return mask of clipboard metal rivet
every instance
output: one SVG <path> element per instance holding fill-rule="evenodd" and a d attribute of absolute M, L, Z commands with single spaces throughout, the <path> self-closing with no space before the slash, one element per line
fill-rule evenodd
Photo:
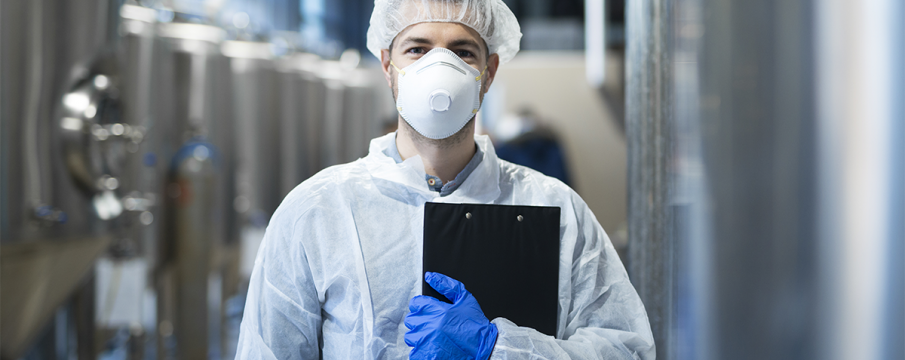
<path fill-rule="evenodd" d="M 518 221 L 521 222 L 523 221 L 524 217 L 522 215 L 518 215 L 517 218 Z"/>
<path fill-rule="evenodd" d="M 465 216 L 467 219 L 471 219 L 472 215 L 470 212 L 467 212 L 465 215 Z"/>

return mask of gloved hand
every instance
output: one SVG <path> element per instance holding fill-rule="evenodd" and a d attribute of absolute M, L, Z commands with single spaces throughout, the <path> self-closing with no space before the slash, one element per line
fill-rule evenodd
<path fill-rule="evenodd" d="M 454 303 L 449 304 L 428 296 L 419 295 L 412 298 L 409 307 L 410 312 L 406 317 L 404 323 L 409 330 L 405 335 L 405 343 L 413 348 L 410 354 L 410 359 L 489 359 L 498 335 L 497 327 L 487 319 L 476 300 L 465 288 L 462 283 L 439 273 L 426 272 L 425 281 L 433 288 Z"/>

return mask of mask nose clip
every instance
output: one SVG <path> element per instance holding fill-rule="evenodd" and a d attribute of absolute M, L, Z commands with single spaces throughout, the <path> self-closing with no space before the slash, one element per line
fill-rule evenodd
<path fill-rule="evenodd" d="M 445 90 L 436 90 L 431 93 L 428 100 L 431 110 L 435 112 L 444 112 L 449 110 L 452 101 L 450 93 Z"/>

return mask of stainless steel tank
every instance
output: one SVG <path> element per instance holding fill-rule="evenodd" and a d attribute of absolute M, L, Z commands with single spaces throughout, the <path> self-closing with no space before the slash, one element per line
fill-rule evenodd
<path fill-rule="evenodd" d="M 345 162 L 350 162 L 367 155 L 370 140 L 379 135 L 381 115 L 378 92 L 390 90 L 380 87 L 383 73 L 377 68 L 355 68 L 347 70 L 345 77 L 344 115 L 343 117 L 346 140 L 343 155 Z"/>
<path fill-rule="evenodd" d="M 323 61 L 319 64 L 318 75 L 319 83 L 315 90 L 323 95 L 323 112 L 319 118 L 321 123 L 319 148 L 320 158 L 320 169 L 341 163 L 345 161 L 344 153 L 347 139 L 344 135 L 343 123 L 346 85 L 345 68 L 337 61 Z"/>
<path fill-rule="evenodd" d="M 102 155 L 85 150 L 103 141 L 94 136 L 85 136 L 83 147 L 67 154 L 64 138 L 75 129 L 84 133 L 90 132 L 91 126 L 103 121 L 115 121 L 116 113 L 107 111 L 106 105 L 116 106 L 115 91 L 117 76 L 114 62 L 108 51 L 111 34 L 106 2 L 90 1 L 30 1 L 26 2 L 4 2 L 2 10 L 3 82 L 3 165 L 4 197 L 2 239 L 4 243 L 32 239 L 104 232 L 102 228 L 96 230 L 98 219 L 90 204 L 91 195 L 97 190 L 93 177 L 98 177 L 94 170 L 107 166 Z M 66 161 L 75 159 L 85 162 L 82 169 L 70 171 Z M 80 111 L 76 120 L 62 121 L 61 117 L 71 111 Z M 79 92 L 75 97 L 64 97 L 69 92 Z M 90 29 L 83 26 L 84 21 L 92 21 Z M 51 212 L 41 211 L 45 206 L 50 206 Z"/>
<path fill-rule="evenodd" d="M 306 140 L 305 149 L 305 156 L 307 165 L 306 178 L 326 167 L 322 157 L 324 139 L 321 135 L 324 127 L 324 121 L 326 109 L 326 93 L 322 79 L 319 75 L 323 70 L 322 60 L 314 55 L 300 56 L 296 62 L 303 82 L 303 87 L 301 103 L 303 107 L 303 118 L 305 119 L 304 136 Z"/>
<path fill-rule="evenodd" d="M 280 181 L 280 112 L 278 75 L 270 44 L 261 42 L 227 41 L 222 44 L 222 52 L 228 58 L 233 86 L 230 102 L 235 117 L 237 193 L 234 205 L 243 217 L 242 222 L 257 227 L 264 227 L 281 200 Z"/>
<path fill-rule="evenodd" d="M 119 15 L 121 19 L 118 32 L 121 37 L 118 48 L 118 58 L 121 65 L 120 88 L 119 96 L 123 103 L 123 123 L 130 127 L 134 140 L 126 144 L 127 156 L 125 163 L 125 172 L 120 180 L 124 190 L 122 204 L 127 213 L 128 241 L 123 241 L 118 250 L 121 256 L 144 256 L 152 266 L 156 263 L 157 237 L 156 226 L 151 226 L 160 216 L 160 197 L 162 185 L 162 177 L 157 168 L 155 153 L 160 136 L 154 134 L 162 129 L 155 126 L 152 105 L 155 100 L 154 94 L 155 84 L 153 80 L 154 70 L 153 61 L 158 49 L 156 45 L 156 10 L 135 5 L 125 4 L 120 8 Z"/>
<path fill-rule="evenodd" d="M 280 187 L 282 196 L 288 194 L 294 187 L 314 173 L 311 154 L 312 150 L 312 142 L 317 142 L 316 131 L 316 120 L 309 115 L 310 106 L 315 106 L 315 102 L 309 101 L 314 95 L 307 90 L 311 76 L 306 77 L 305 69 L 314 67 L 320 60 L 317 55 L 306 53 L 296 53 L 281 59 L 278 64 L 279 80 L 281 143 Z"/>
<path fill-rule="evenodd" d="M 382 78 L 379 68 L 357 68 L 358 61 L 351 62 L 341 61 L 322 61 L 319 66 L 320 90 L 324 97 L 324 111 L 321 120 L 320 138 L 321 168 L 333 165 L 350 162 L 367 154 L 369 140 L 379 133 L 378 126 L 380 115 L 377 92 L 381 90 L 378 78 Z"/>
<path fill-rule="evenodd" d="M 119 8 L 118 42 L 115 47 L 119 74 L 117 85 L 117 97 L 121 103 L 121 123 L 105 127 L 110 139 L 121 138 L 116 146 L 124 149 L 121 174 L 117 176 L 122 214 L 115 220 L 118 226 L 112 246 L 95 264 L 95 279 L 91 292 L 95 293 L 94 307 L 98 311 L 95 319 L 96 337 L 106 342 L 115 338 L 127 345 L 133 358 L 153 347 L 156 324 L 155 315 L 144 310 L 155 305 L 152 277 L 158 265 L 159 232 L 156 226 L 162 218 L 161 193 L 165 179 L 155 166 L 156 139 L 152 109 L 154 84 L 152 80 L 155 51 L 156 15 L 156 10 L 136 5 L 132 2 Z M 117 336 L 128 328 L 129 337 Z"/>
<path fill-rule="evenodd" d="M 313 54 L 299 53 L 281 60 L 280 64 L 282 147 L 281 187 L 284 195 L 295 186 L 315 173 L 328 166 L 352 161 L 366 154 L 369 140 L 377 132 L 375 122 L 379 112 L 373 110 L 375 99 L 374 93 L 375 75 L 380 69 L 362 69 L 335 61 L 326 61 Z"/>
<path fill-rule="evenodd" d="M 231 204 L 236 216 L 234 223 L 239 229 L 240 242 L 228 269 L 234 270 L 229 278 L 233 284 L 238 283 L 240 287 L 247 282 L 255 255 L 262 239 L 265 227 L 285 194 L 281 189 L 281 164 L 283 139 L 293 134 L 286 132 L 281 123 L 281 111 L 291 112 L 297 109 L 281 106 L 281 100 L 292 101 L 292 90 L 296 84 L 286 83 L 281 77 L 269 43 L 242 41 L 228 41 L 223 43 L 221 50 L 228 60 L 228 77 L 232 84 L 227 103 L 235 121 L 233 129 L 236 134 L 233 147 L 235 158 L 235 194 Z M 289 146 L 297 145 L 294 140 Z"/>
<path fill-rule="evenodd" d="M 171 320 L 176 341 L 175 349 L 181 358 L 193 359 L 206 358 L 213 354 L 219 354 L 221 292 L 217 287 L 222 278 L 217 271 L 211 271 L 215 264 L 213 254 L 217 251 L 218 241 L 214 236 L 216 224 L 213 205 L 216 201 L 218 175 L 215 146 L 201 139 L 188 142 L 180 148 L 172 162 L 169 188 L 170 196 L 167 203 L 172 215 L 171 229 L 174 260 L 172 269 L 175 285 L 173 300 L 176 305 Z"/>
<path fill-rule="evenodd" d="M 224 84 L 222 80 L 226 63 L 219 50 L 225 32 L 218 27 L 189 23 L 162 23 L 157 30 L 161 50 L 155 61 L 156 100 L 154 104 L 155 131 L 159 173 L 167 175 L 165 184 L 166 204 L 160 229 L 163 239 L 160 250 L 161 266 L 157 273 L 158 351 L 161 356 L 179 355 L 184 358 L 204 358 L 219 352 L 220 315 L 219 307 L 222 302 L 222 269 L 220 262 L 229 229 L 226 219 L 229 215 L 228 201 L 223 197 L 229 190 L 231 175 L 228 168 L 229 152 L 222 152 L 218 145 L 229 144 L 232 136 L 230 118 L 223 105 Z"/>
<path fill-rule="evenodd" d="M 62 1 L 36 0 L 32 1 L 5 1 L 0 4 L 0 53 L 3 57 L 0 67 L 0 147 L 0 238 L 3 288 L 0 333 L 0 357 L 19 357 L 59 305 L 65 302 L 90 272 L 95 258 L 106 249 L 119 225 L 114 220 L 122 213 L 120 177 L 125 172 L 123 161 L 135 133 L 123 124 L 118 88 L 120 75 L 110 46 L 116 37 L 118 3 L 108 1 L 84 0 Z M 79 335 L 91 338 L 90 330 Z"/>

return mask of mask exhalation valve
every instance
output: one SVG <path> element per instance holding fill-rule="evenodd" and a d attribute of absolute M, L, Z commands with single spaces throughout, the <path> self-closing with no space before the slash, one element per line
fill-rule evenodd
<path fill-rule="evenodd" d="M 444 112 L 449 110 L 452 101 L 449 92 L 442 90 L 436 90 L 430 94 L 429 100 L 429 104 L 432 111 L 437 112 Z"/>

